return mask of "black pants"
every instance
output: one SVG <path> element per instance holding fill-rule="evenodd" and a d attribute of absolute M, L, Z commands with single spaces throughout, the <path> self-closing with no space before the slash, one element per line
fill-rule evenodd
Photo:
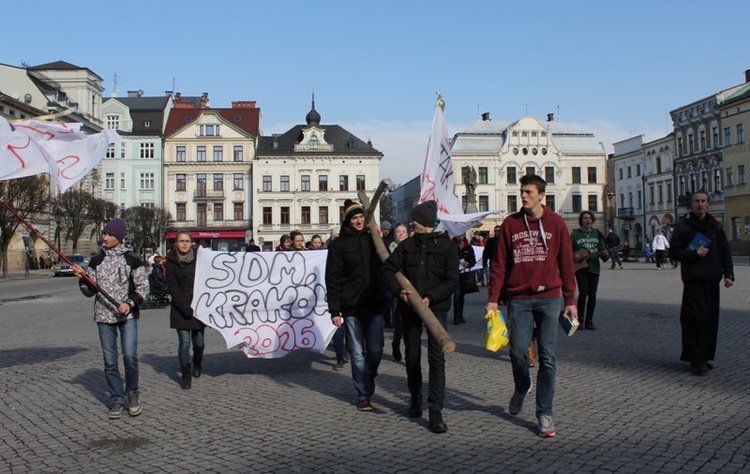
<path fill-rule="evenodd" d="M 405 361 L 408 387 L 412 397 L 421 399 L 422 387 L 421 350 L 422 321 L 412 310 L 405 310 L 401 312 L 403 334 L 405 345 Z M 429 375 L 428 410 L 442 410 L 445 396 L 445 358 L 440 342 L 428 332 L 428 353 Z M 446 314 L 436 315 L 442 326 L 446 327 Z"/>
<path fill-rule="evenodd" d="M 662 268 L 665 262 L 665 255 L 666 251 L 664 250 L 655 250 L 655 259 L 657 268 Z"/>
<path fill-rule="evenodd" d="M 599 280 L 599 274 L 595 274 L 585 270 L 581 270 L 575 273 L 579 293 L 577 301 L 577 308 L 579 321 L 582 325 L 586 322 L 593 322 L 593 317 L 596 305 L 596 298 Z"/>
<path fill-rule="evenodd" d="M 720 282 L 684 282 L 680 319 L 682 331 L 682 352 L 679 360 L 693 362 L 705 362 L 714 360 L 717 342 L 719 319 L 719 308 Z"/>

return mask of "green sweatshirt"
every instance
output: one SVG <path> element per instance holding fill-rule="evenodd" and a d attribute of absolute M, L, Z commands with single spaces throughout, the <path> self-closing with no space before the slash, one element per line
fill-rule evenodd
<path fill-rule="evenodd" d="M 589 232 L 585 232 L 582 228 L 578 228 L 571 233 L 572 248 L 574 253 L 584 247 L 592 256 L 588 261 L 588 267 L 584 270 L 578 271 L 588 271 L 595 274 L 600 274 L 600 258 L 592 255 L 594 254 L 606 250 L 606 246 L 602 233 L 593 227 Z"/>

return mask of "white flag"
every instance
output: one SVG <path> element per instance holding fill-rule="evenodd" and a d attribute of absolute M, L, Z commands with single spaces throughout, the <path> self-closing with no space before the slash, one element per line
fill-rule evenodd
<path fill-rule="evenodd" d="M 442 97 L 439 97 L 434 113 L 431 131 L 427 149 L 421 183 L 419 203 L 434 199 L 438 207 L 438 217 L 440 224 L 437 229 L 446 231 L 452 236 L 462 235 L 475 226 L 488 215 L 499 212 L 493 211 L 464 214 L 459 196 L 456 192 L 451 152 L 451 147 L 443 110 L 444 103 Z"/>
<path fill-rule="evenodd" d="M 332 324 L 326 298 L 325 275 L 327 251 L 265 252 L 218 252 L 202 248 L 197 251 L 193 301 L 192 306 L 196 318 L 221 333 L 228 347 L 238 347 L 250 358 L 280 358 L 294 350 L 307 349 L 323 353 L 337 328 Z"/>
<path fill-rule="evenodd" d="M 98 134 L 88 135 L 80 131 L 81 124 L 52 123 L 34 120 L 21 121 L 12 125 L 5 119 L 0 117 L 0 180 L 4 180 L 49 173 L 62 193 L 82 179 L 104 158 L 109 144 L 119 142 L 120 137 L 115 130 L 106 130 Z"/>

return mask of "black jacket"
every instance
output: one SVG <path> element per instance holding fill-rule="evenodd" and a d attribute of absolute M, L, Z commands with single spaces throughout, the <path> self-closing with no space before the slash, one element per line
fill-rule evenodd
<path fill-rule="evenodd" d="M 430 307 L 436 316 L 444 316 L 450 308 L 452 297 L 458 285 L 458 267 L 459 263 L 458 250 L 445 233 L 416 234 L 402 241 L 383 265 L 381 272 L 384 282 L 391 292 L 398 298 L 402 289 L 395 278 L 395 274 L 400 271 L 404 274 L 423 298 L 427 297 L 430 301 Z M 399 307 L 403 314 L 414 314 L 413 308 L 399 298 Z"/>
<path fill-rule="evenodd" d="M 339 237 L 332 241 L 328 248 L 325 279 L 327 290 L 328 306 L 332 317 L 339 316 L 370 316 L 376 314 L 382 314 L 384 309 L 384 290 L 379 277 L 381 264 L 368 230 L 359 233 L 342 224 Z"/>
<path fill-rule="evenodd" d="M 167 253 L 165 266 L 168 291 L 171 296 L 170 327 L 175 329 L 190 330 L 200 329 L 206 325 L 193 317 L 193 312 L 191 305 L 193 294 L 193 288 L 195 276 L 196 254 L 191 262 L 180 262 L 178 258 L 176 249 L 174 248 Z"/>
<path fill-rule="evenodd" d="M 714 217 L 709 214 L 702 220 L 690 212 L 678 221 L 670 242 L 669 254 L 671 258 L 682 262 L 681 271 L 682 281 L 694 281 L 701 282 L 717 281 L 726 278 L 734 279 L 733 268 L 731 254 L 725 233 L 721 225 Z M 708 246 L 709 252 L 704 258 L 698 256 L 696 250 L 687 250 L 698 231 L 712 241 Z"/>

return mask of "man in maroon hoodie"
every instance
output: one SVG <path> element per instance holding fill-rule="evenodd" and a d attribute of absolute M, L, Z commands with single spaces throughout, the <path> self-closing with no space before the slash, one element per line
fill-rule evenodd
<path fill-rule="evenodd" d="M 529 347 L 536 324 L 539 364 L 536 393 L 536 413 L 540 437 L 556 436 L 552 408 L 555 386 L 558 319 L 564 302 L 564 311 L 570 318 L 578 318 L 574 300 L 576 285 L 569 231 L 563 219 L 542 204 L 545 196 L 546 182 L 538 175 L 527 175 L 520 178 L 522 210 L 509 216 L 503 221 L 492 263 L 487 310 L 496 310 L 501 289 L 505 286 L 509 296 L 510 354 L 516 391 L 509 402 L 510 415 L 520 414 L 525 396 L 531 392 L 532 384 L 528 365 Z"/>

